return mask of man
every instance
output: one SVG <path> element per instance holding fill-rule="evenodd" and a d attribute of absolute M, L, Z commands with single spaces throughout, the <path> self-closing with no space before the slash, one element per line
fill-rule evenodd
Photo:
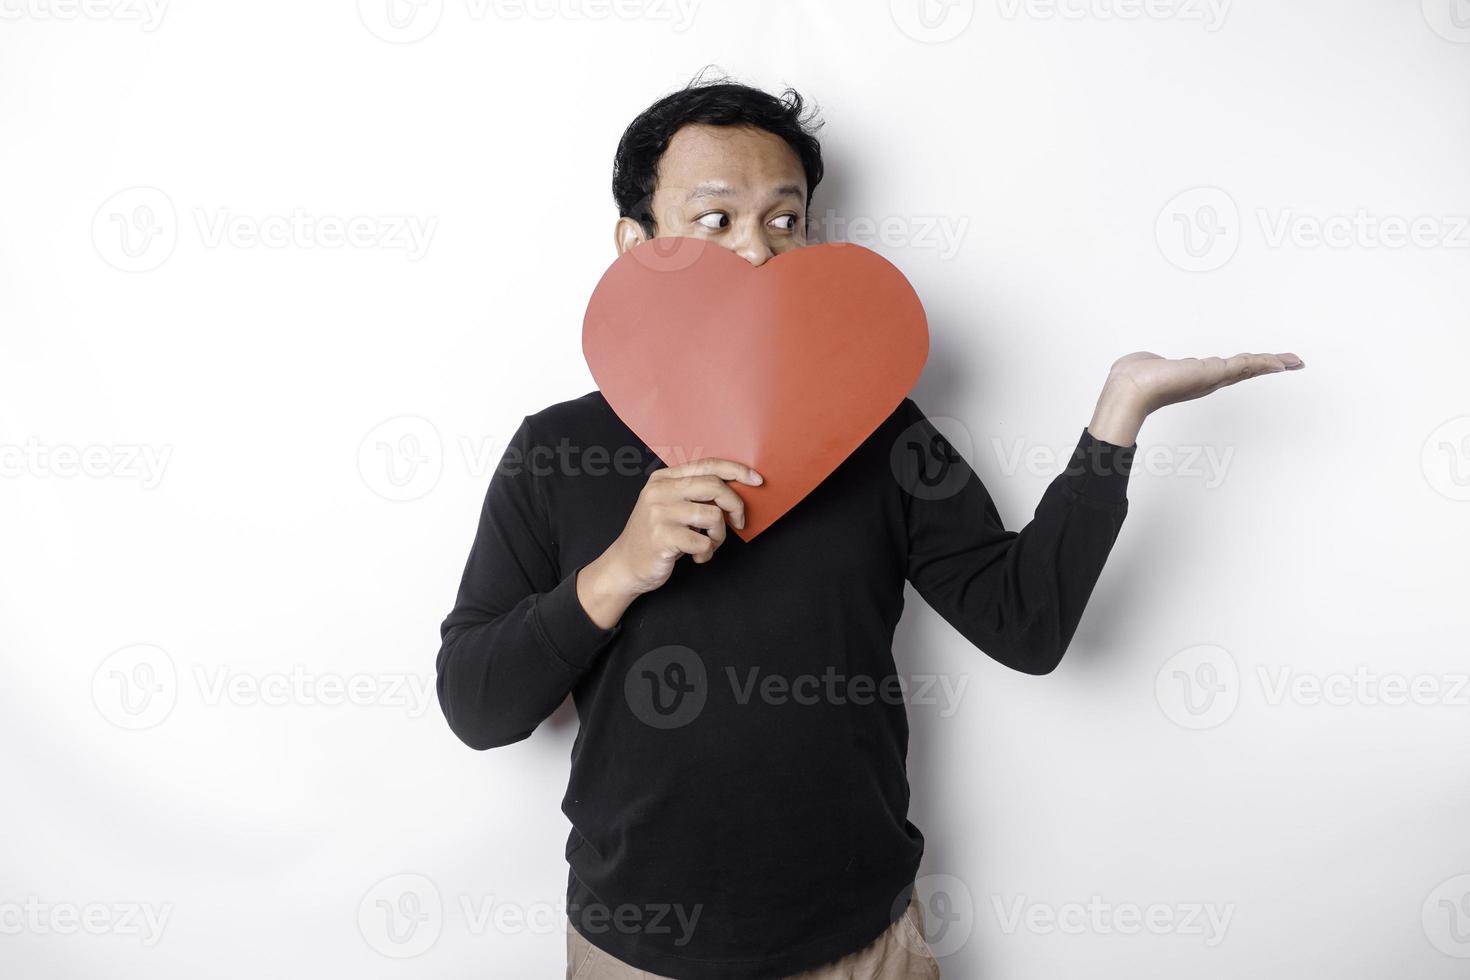
<path fill-rule="evenodd" d="M 1170 360 L 1140 351 L 1114 363 L 1066 471 L 1050 484 L 1028 526 L 1006 531 L 984 485 L 909 398 L 814 491 L 750 544 L 726 531 L 744 522 L 740 488 L 762 482 L 749 460 L 702 459 L 666 468 L 594 392 L 525 417 L 492 479 L 454 609 L 444 622 L 437 664 L 439 701 L 455 734 L 478 750 L 522 740 L 571 693 L 580 721 L 563 809 L 573 826 L 568 845 L 568 978 L 937 978 L 912 892 L 924 840 L 907 815 L 907 722 L 890 647 L 906 582 L 979 650 L 1015 670 L 1046 675 L 1062 658 L 1125 517 L 1128 474 L 1140 426 L 1149 412 L 1255 375 L 1302 367 L 1294 354 Z M 727 247 L 757 266 L 806 243 L 807 211 L 822 174 L 821 152 L 801 98 L 719 81 L 697 83 L 652 105 L 625 132 L 615 158 L 616 246 L 620 254 L 653 237 L 692 236 Z"/>

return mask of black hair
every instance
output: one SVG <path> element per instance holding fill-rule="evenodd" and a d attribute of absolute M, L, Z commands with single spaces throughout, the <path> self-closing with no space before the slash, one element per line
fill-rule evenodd
<path fill-rule="evenodd" d="M 621 136 L 614 159 L 612 189 L 620 216 L 635 218 L 650 237 L 656 233 L 656 220 L 651 208 L 659 162 L 675 133 L 685 125 L 747 126 L 765 130 L 783 139 L 799 157 L 806 175 L 808 216 L 811 198 L 824 173 L 820 145 L 814 133 L 823 125 L 816 118 L 816 106 L 810 108 L 796 89 L 788 88 L 779 96 L 721 77 L 707 80 L 702 70 L 687 86 L 656 101 L 636 117 Z"/>

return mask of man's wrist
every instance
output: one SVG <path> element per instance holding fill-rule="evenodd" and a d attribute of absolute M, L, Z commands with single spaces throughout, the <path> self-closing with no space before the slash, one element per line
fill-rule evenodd
<path fill-rule="evenodd" d="M 1121 447 L 1131 447 L 1135 445 L 1139 431 L 1148 413 L 1136 388 L 1131 382 L 1120 382 L 1110 376 L 1100 395 L 1087 430 L 1096 439 Z"/>
<path fill-rule="evenodd" d="M 623 614 L 636 596 L 632 591 L 619 585 L 627 579 L 618 572 L 615 553 L 610 549 L 582 568 L 577 574 L 576 589 L 578 599 L 589 618 L 601 629 L 610 629 L 619 622 Z"/>

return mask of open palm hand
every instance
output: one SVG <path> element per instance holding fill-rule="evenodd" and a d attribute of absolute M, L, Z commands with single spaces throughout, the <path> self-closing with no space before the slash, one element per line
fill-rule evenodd
<path fill-rule="evenodd" d="M 1135 352 L 1116 360 L 1111 371 L 1109 381 L 1132 388 L 1147 413 L 1163 406 L 1202 397 L 1224 387 L 1252 377 L 1302 368 L 1304 364 L 1296 354 L 1241 353 L 1227 358 L 1217 357 L 1168 359 L 1150 352 Z"/>
<path fill-rule="evenodd" d="M 1141 351 L 1126 355 L 1114 362 L 1088 430 L 1097 438 L 1123 446 L 1133 444 L 1143 420 L 1160 407 L 1201 397 L 1224 387 L 1255 376 L 1297 370 L 1305 366 L 1301 358 L 1294 354 L 1241 353 L 1227 358 L 1217 357 L 1169 359 L 1151 352 Z"/>

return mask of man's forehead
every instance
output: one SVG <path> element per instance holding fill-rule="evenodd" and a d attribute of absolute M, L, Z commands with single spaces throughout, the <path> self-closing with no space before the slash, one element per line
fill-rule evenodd
<path fill-rule="evenodd" d="M 737 197 L 753 194 L 805 197 L 805 172 L 797 155 L 784 140 L 774 134 L 756 128 L 691 124 L 676 132 L 660 160 L 658 168 L 658 190 L 678 199 Z"/>

